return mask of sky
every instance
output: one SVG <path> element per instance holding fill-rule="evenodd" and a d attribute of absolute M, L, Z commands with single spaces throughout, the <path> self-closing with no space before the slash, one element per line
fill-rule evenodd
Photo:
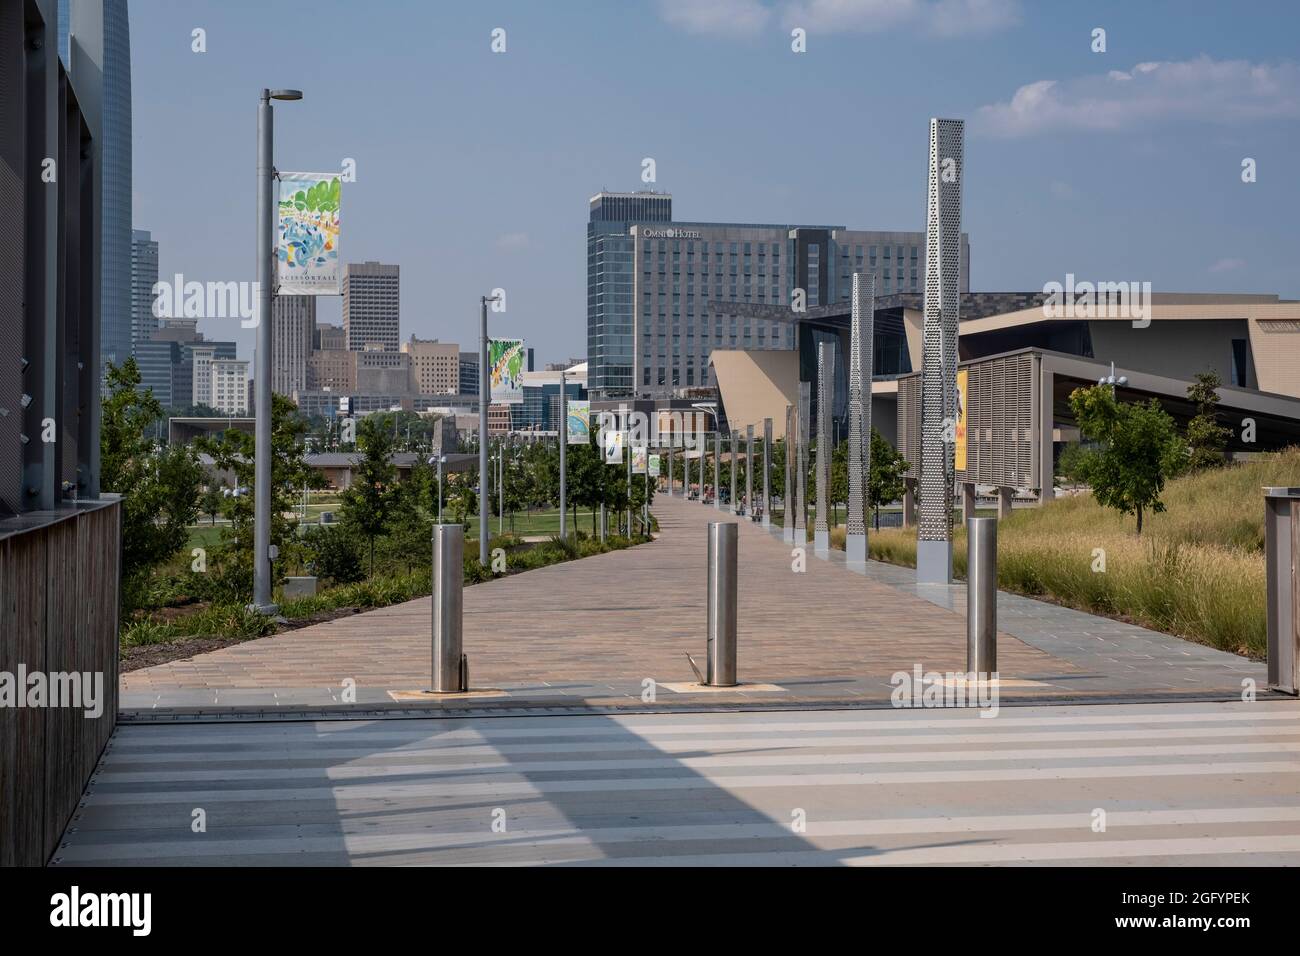
<path fill-rule="evenodd" d="M 523 337 L 542 364 L 586 355 L 586 202 L 599 189 L 669 191 L 677 221 L 826 223 L 856 229 L 923 230 L 929 117 L 966 119 L 962 225 L 970 237 L 972 291 L 1034 291 L 1071 273 L 1091 281 L 1150 281 L 1155 292 L 1258 292 L 1300 299 L 1300 4 L 1290 2 L 999 0 L 531 0 L 516 2 L 417 0 L 132 0 L 134 224 L 160 242 L 160 277 L 222 282 L 254 279 L 256 111 L 261 88 L 301 88 L 304 100 L 276 105 L 275 163 L 282 170 L 331 171 L 354 159 L 357 179 L 343 188 L 341 258 L 401 264 L 401 335 L 475 344 L 479 296 L 504 287 L 508 310 L 492 316 L 493 335 Z M 199 327 L 209 338 L 237 340 L 241 357 L 252 357 L 252 334 L 235 319 L 204 319 Z M 340 297 L 318 302 L 318 321 L 341 322 Z M 656 182 L 642 182 L 643 159 L 654 158 Z M 804 31 L 806 51 L 792 50 L 794 30 Z M 505 52 L 491 50 L 496 29 L 504 30 Z M 1242 182 L 1246 159 L 1254 160 L 1255 182 Z M 204 30 L 205 52 L 193 51 L 195 29 Z"/>

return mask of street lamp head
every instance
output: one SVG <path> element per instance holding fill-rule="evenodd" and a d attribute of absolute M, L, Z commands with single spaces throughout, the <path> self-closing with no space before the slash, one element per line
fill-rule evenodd
<path fill-rule="evenodd" d="M 271 99 L 287 101 L 292 101 L 301 100 L 303 96 L 302 92 L 298 90 L 285 89 L 279 90 L 272 90 L 269 95 Z"/>

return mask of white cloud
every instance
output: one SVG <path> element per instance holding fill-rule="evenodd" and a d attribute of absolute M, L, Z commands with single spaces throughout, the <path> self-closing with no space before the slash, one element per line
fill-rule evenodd
<path fill-rule="evenodd" d="M 514 232 L 501 235 L 497 238 L 496 243 L 498 249 L 510 251 L 524 248 L 529 245 L 530 239 L 529 235 L 524 232 Z"/>
<path fill-rule="evenodd" d="M 1063 81 L 1040 80 L 1018 88 L 1009 101 L 980 107 L 976 125 L 995 135 L 1015 137 L 1062 130 L 1109 131 L 1128 129 L 1174 118 L 1218 123 L 1300 117 L 1300 66 L 1287 60 L 1276 64 L 1255 64 L 1244 60 L 1219 61 L 1204 56 L 1185 61 L 1139 63 L 1128 72 L 1116 70 Z"/>
<path fill-rule="evenodd" d="M 1244 260 L 1236 258 L 1222 258 L 1209 267 L 1209 273 L 1221 273 L 1235 271 L 1245 267 L 1246 263 Z"/>
<path fill-rule="evenodd" d="M 725 36 L 752 36 L 762 32 L 777 13 L 786 29 L 801 27 L 813 35 L 845 32 L 872 33 L 903 27 L 915 27 L 938 36 L 953 36 L 996 31 L 1018 22 L 1021 0 L 771 0 L 660 0 L 661 15 L 667 23 L 692 33 Z"/>
<path fill-rule="evenodd" d="M 766 26 L 773 12 L 759 0 L 660 0 L 659 5 L 662 17 L 669 24 L 690 33 L 724 36 L 754 36 Z"/>

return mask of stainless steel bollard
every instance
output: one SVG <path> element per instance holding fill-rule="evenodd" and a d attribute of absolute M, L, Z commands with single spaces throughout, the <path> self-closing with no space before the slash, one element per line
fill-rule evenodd
<path fill-rule="evenodd" d="M 708 551 L 706 679 L 707 686 L 723 687 L 736 685 L 737 585 L 738 550 L 738 525 L 732 521 L 708 524 Z"/>
<path fill-rule="evenodd" d="M 433 527 L 432 553 L 432 691 L 436 693 L 458 693 L 466 691 L 462 658 L 463 610 L 463 527 L 458 524 L 438 524 Z"/>
<path fill-rule="evenodd" d="M 972 517 L 966 523 L 968 540 L 967 567 L 967 615 L 968 645 L 967 670 L 978 675 L 989 675 L 997 671 L 997 519 L 988 517 Z"/>
<path fill-rule="evenodd" d="M 1292 695 L 1300 694 L 1300 629 L 1296 625 L 1299 588 L 1297 588 L 1297 558 L 1300 554 L 1300 487 L 1264 487 L 1267 620 L 1267 685 L 1271 689 Z"/>

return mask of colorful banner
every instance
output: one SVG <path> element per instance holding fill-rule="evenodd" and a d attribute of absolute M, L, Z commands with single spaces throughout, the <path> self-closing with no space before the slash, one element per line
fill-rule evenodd
<path fill-rule="evenodd" d="M 651 454 L 649 457 L 649 476 L 653 478 L 658 477 L 661 472 L 661 456 L 657 454 Z"/>
<path fill-rule="evenodd" d="M 956 471 L 964 471 L 967 466 L 967 408 L 968 370 L 958 370 L 957 375 L 957 398 L 958 402 L 957 419 L 955 430 L 955 457 L 954 466 Z"/>
<path fill-rule="evenodd" d="M 340 233 L 340 176 L 336 173 L 308 173 L 280 172 L 279 177 L 279 194 L 277 256 L 277 293 L 283 295 L 341 295 L 341 281 L 338 252 Z"/>
<path fill-rule="evenodd" d="M 632 447 L 632 474 L 646 474 L 648 469 L 648 446 L 644 444 L 639 444 Z"/>
<path fill-rule="evenodd" d="M 585 445 L 590 443 L 590 400 L 567 400 L 567 439 L 569 445 Z"/>
<path fill-rule="evenodd" d="M 621 465 L 623 461 L 623 453 L 624 437 L 622 432 L 611 430 L 603 431 L 604 441 L 605 463 Z"/>
<path fill-rule="evenodd" d="M 522 385 L 522 375 L 525 369 L 525 354 L 522 339 L 489 339 L 490 396 L 492 404 L 519 404 L 523 402 Z"/>

